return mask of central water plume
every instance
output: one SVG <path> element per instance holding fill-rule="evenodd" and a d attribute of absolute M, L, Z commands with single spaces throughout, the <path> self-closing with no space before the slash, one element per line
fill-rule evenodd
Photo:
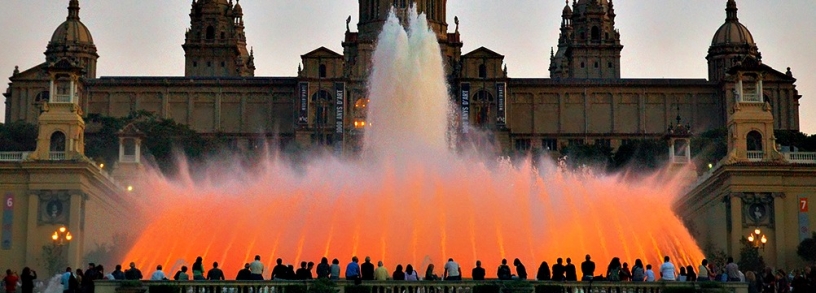
<path fill-rule="evenodd" d="M 502 258 L 520 258 L 532 273 L 541 261 L 552 263 L 559 257 L 572 257 L 577 262 L 590 253 L 601 268 L 614 256 L 632 264 L 637 257 L 656 266 L 666 254 L 678 265 L 697 264 L 702 258 L 701 251 L 670 207 L 681 187 L 678 182 L 654 176 L 632 184 L 617 176 L 604 176 L 586 172 L 569 173 L 549 162 L 536 167 L 529 161 L 515 165 L 507 161 L 481 160 L 448 152 L 449 101 L 437 37 L 429 31 L 423 16 L 410 13 L 407 32 L 392 13 L 385 25 L 376 48 L 370 85 L 370 128 L 366 129 L 364 160 L 348 162 L 332 157 L 319 157 L 295 168 L 270 156 L 258 171 L 218 163 L 206 171 L 208 180 L 195 180 L 184 174 L 172 181 L 155 172 L 141 185 L 151 207 L 144 215 L 148 222 L 123 262 L 135 261 L 144 271 L 160 263 L 170 272 L 202 255 L 206 265 L 217 260 L 229 277 L 257 254 L 261 256 L 269 274 L 276 257 L 294 265 L 302 261 L 319 261 L 321 257 L 337 258 L 345 265 L 354 255 L 380 260 L 392 271 L 397 264 L 412 264 L 423 273 L 428 262 L 440 267 L 448 257 L 459 261 L 466 277 L 476 260 L 481 260 L 491 277 Z"/>

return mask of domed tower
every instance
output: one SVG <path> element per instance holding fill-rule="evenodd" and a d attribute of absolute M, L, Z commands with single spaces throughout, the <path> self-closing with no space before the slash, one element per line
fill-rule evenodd
<path fill-rule="evenodd" d="M 561 35 L 559 39 L 558 52 L 551 55 L 551 61 L 550 70 L 552 78 L 610 79 L 620 79 L 620 55 L 623 47 L 620 43 L 620 35 L 615 26 L 615 12 L 612 0 L 579 0 L 573 2 L 573 8 L 565 7 L 562 13 Z"/>
<path fill-rule="evenodd" d="M 69 11 L 67 19 L 55 30 L 45 52 L 46 60 L 46 64 L 53 63 L 63 59 L 67 59 L 71 62 L 80 66 L 84 71 L 82 76 L 86 78 L 96 78 L 96 67 L 99 56 L 89 29 L 80 21 L 79 12 L 80 8 L 78 0 L 70 0 L 68 10 Z"/>
<path fill-rule="evenodd" d="M 735 0 L 728 0 L 726 9 L 727 15 L 725 23 L 718 29 L 714 36 L 706 58 L 708 60 L 709 76 L 709 81 L 723 81 L 727 71 L 748 56 L 751 56 L 758 60 L 761 60 L 761 55 L 751 33 L 744 25 L 739 22 L 737 15 L 738 8 Z"/>
<path fill-rule="evenodd" d="M 359 20 L 358 25 L 359 35 L 360 41 L 374 41 L 379 34 L 391 8 L 394 7 L 398 16 L 404 19 L 408 11 L 412 5 L 416 5 L 418 13 L 425 13 L 431 30 L 435 32 L 440 41 L 447 41 L 446 4 L 447 0 L 359 0 Z"/>
<path fill-rule="evenodd" d="M 246 38 L 244 28 L 242 6 L 237 1 L 234 5 L 232 0 L 193 0 L 190 16 L 191 20 L 191 26 L 186 33 L 186 39 L 183 47 L 185 51 L 185 76 L 192 77 L 241 77 L 254 76 L 254 57 L 251 51 L 247 49 Z"/>

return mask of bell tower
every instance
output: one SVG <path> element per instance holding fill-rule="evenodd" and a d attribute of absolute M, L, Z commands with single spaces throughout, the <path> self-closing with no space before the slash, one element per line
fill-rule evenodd
<path fill-rule="evenodd" d="M 255 68 L 253 52 L 247 48 L 242 8 L 238 2 L 234 3 L 230 0 L 193 0 L 190 16 L 191 20 L 191 27 L 187 30 L 185 42 L 183 46 L 185 53 L 185 76 L 190 77 L 253 77 Z"/>
<path fill-rule="evenodd" d="M 82 112 L 79 102 L 81 94 L 81 78 L 85 72 L 82 66 L 76 62 L 66 58 L 48 65 L 47 72 L 50 78 L 50 95 L 49 100 L 42 104 L 42 112 L 39 117 L 39 131 L 36 150 L 29 158 L 33 160 L 50 160 L 54 161 L 84 159 L 84 136 L 85 124 L 82 118 Z"/>
<path fill-rule="evenodd" d="M 405 20 L 411 7 L 415 6 L 419 14 L 425 14 L 430 29 L 435 32 L 440 41 L 447 41 L 446 4 L 447 0 L 358 0 L 359 4 L 359 20 L 358 25 L 359 37 L 361 41 L 369 41 L 373 42 L 379 34 L 388 16 L 390 10 L 393 6 L 398 17 Z"/>
<path fill-rule="evenodd" d="M 623 47 L 620 42 L 620 35 L 615 26 L 615 13 L 613 0 L 574 0 L 571 9 L 567 0 L 567 4 L 562 13 L 562 21 L 558 47 L 558 52 L 551 52 L 551 63 L 550 68 L 551 78 L 607 79 L 620 79 L 620 58 Z"/>
<path fill-rule="evenodd" d="M 722 81 L 726 76 L 726 72 L 738 62 L 749 56 L 757 60 L 761 60 L 761 55 L 751 33 L 744 25 L 739 22 L 737 5 L 735 0 L 728 0 L 726 10 L 726 18 L 725 22 L 717 31 L 714 36 L 706 58 L 708 62 L 709 76 L 709 81 Z"/>

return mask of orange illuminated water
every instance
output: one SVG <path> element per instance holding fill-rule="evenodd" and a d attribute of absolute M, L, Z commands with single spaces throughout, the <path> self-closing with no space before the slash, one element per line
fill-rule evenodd
<path fill-rule="evenodd" d="M 453 153 L 447 150 L 449 112 L 448 98 L 436 36 L 428 32 L 424 17 L 412 14 L 407 33 L 393 16 L 383 30 L 374 57 L 374 67 L 368 91 L 371 97 L 369 119 L 374 127 L 366 130 L 364 159 L 349 161 L 325 155 L 297 167 L 272 156 L 258 169 L 248 170 L 222 162 L 202 172 L 208 180 L 195 180 L 186 175 L 172 181 L 156 174 L 148 175 L 139 190 L 151 207 L 144 214 L 147 223 L 123 263 L 134 262 L 148 273 L 161 263 L 170 274 L 183 264 L 189 265 L 201 255 L 207 268 L 216 260 L 230 278 L 257 254 L 261 256 L 269 274 L 275 258 L 283 258 L 285 264 L 339 258 L 342 268 L 354 256 L 370 256 L 374 262 L 382 260 L 391 271 L 398 264 L 412 264 L 423 273 L 428 262 L 440 267 L 448 257 L 460 262 L 466 277 L 476 260 L 481 260 L 490 277 L 495 277 L 495 269 L 502 258 L 520 258 L 532 276 L 542 260 L 552 265 L 557 257 L 570 257 L 578 264 L 589 253 L 601 269 L 615 256 L 632 265 L 636 258 L 657 266 L 665 254 L 677 265 L 697 264 L 704 256 L 670 206 L 682 188 L 679 182 L 655 175 L 632 183 L 619 176 L 596 175 L 590 172 L 567 172 L 551 163 L 534 166 Z"/>

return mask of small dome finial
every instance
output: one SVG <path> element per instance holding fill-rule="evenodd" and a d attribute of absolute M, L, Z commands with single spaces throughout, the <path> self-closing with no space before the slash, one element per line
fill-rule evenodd
<path fill-rule="evenodd" d="M 69 11 L 68 20 L 79 20 L 79 11 L 80 9 L 78 0 L 70 0 L 68 9 Z"/>
<path fill-rule="evenodd" d="M 726 9 L 727 15 L 726 21 L 734 21 L 734 22 L 738 21 L 737 12 L 738 10 L 737 5 L 735 0 L 728 0 Z"/>

